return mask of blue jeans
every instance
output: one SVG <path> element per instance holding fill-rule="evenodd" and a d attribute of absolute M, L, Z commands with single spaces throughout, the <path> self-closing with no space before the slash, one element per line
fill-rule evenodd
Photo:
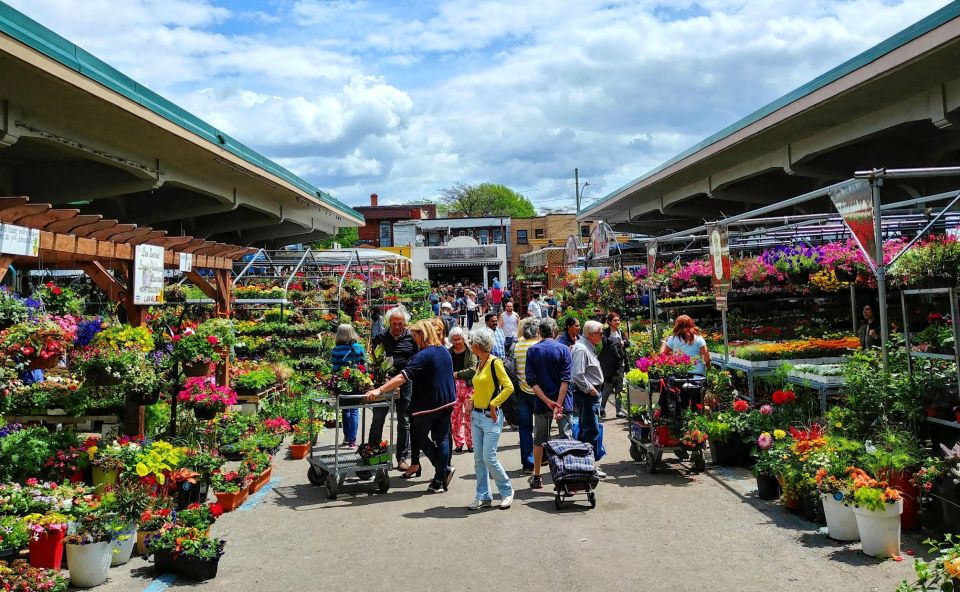
<path fill-rule="evenodd" d="M 451 449 L 451 418 L 452 410 L 448 408 L 443 411 L 413 417 L 412 428 L 412 437 L 420 445 L 420 450 L 431 462 L 435 469 L 434 483 L 442 484 L 445 480 L 450 465 Z"/>
<path fill-rule="evenodd" d="M 489 476 L 492 475 L 502 499 L 513 495 L 513 489 L 509 478 L 497 457 L 497 448 L 504 421 L 503 413 L 498 413 L 496 423 L 492 420 L 488 413 L 473 411 L 471 419 L 476 477 L 477 477 L 476 500 L 492 500 L 492 492 L 490 491 Z"/>
<path fill-rule="evenodd" d="M 344 441 L 350 443 L 356 443 L 359 425 L 360 409 L 344 409 L 342 412 L 342 420 L 344 437 Z"/>
<path fill-rule="evenodd" d="M 579 408 L 579 430 L 577 439 L 581 442 L 595 446 L 599 435 L 599 420 L 600 398 L 575 390 L 574 395 L 575 401 Z"/>
<path fill-rule="evenodd" d="M 535 396 L 521 392 L 517 392 L 514 397 L 517 413 L 521 462 L 524 469 L 532 469 L 534 463 L 533 456 L 534 440 L 533 436 L 534 424 L 533 416 L 534 414 L 534 402 Z"/>
<path fill-rule="evenodd" d="M 395 401 L 397 425 L 395 447 L 397 462 L 407 460 L 411 452 L 411 446 L 412 436 L 410 428 L 411 422 L 411 417 L 407 410 L 412 396 L 412 383 L 408 381 L 399 387 L 399 396 Z M 375 446 L 383 440 L 383 431 L 388 410 L 388 406 L 373 408 L 368 442 Z M 414 450 L 418 453 L 419 449 L 414 446 Z"/>

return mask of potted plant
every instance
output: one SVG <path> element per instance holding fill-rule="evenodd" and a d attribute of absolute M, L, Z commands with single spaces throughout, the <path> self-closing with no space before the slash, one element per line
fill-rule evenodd
<path fill-rule="evenodd" d="M 928 288 L 956 287 L 960 268 L 960 243 L 953 235 L 930 235 L 901 255 L 891 268 L 890 274 L 899 284 L 908 286 L 915 285 Z"/>
<path fill-rule="evenodd" d="M 312 439 L 309 422 L 312 420 L 308 420 L 305 422 L 301 422 L 292 428 L 293 431 L 292 442 L 290 446 L 290 455 L 292 459 L 303 459 L 308 453 L 312 445 L 315 445 L 318 435 L 323 428 L 322 422 L 318 420 L 313 420 Z"/>
<path fill-rule="evenodd" d="M 225 541 L 204 536 L 198 529 L 182 527 L 169 524 L 162 527 L 160 532 L 147 538 L 148 549 L 154 556 L 156 569 L 161 572 L 168 572 L 197 581 L 205 581 L 216 577 L 220 557 L 222 557 Z"/>
<path fill-rule="evenodd" d="M 112 541 L 116 534 L 124 529 L 126 525 L 116 515 L 106 515 L 98 512 L 77 517 L 75 534 L 68 535 L 64 540 L 71 585 L 82 588 L 98 586 L 106 581 L 113 553 Z"/>
<path fill-rule="evenodd" d="M 266 452 L 256 451 L 250 454 L 244 461 L 243 465 L 247 473 L 251 478 L 251 482 L 249 488 L 249 494 L 253 494 L 263 487 L 269 480 L 272 472 L 271 457 Z"/>
<path fill-rule="evenodd" d="M 817 470 L 815 477 L 816 485 L 823 505 L 829 538 L 840 541 L 855 541 L 860 539 L 859 531 L 852 505 L 853 497 L 848 468 L 853 461 L 853 446 L 847 446 L 846 439 L 832 438 L 824 457 L 824 465 Z"/>
<path fill-rule="evenodd" d="M 193 410 L 196 417 L 201 420 L 210 420 L 227 407 L 236 403 L 236 393 L 228 387 L 217 386 L 213 381 L 203 377 L 194 377 L 187 380 L 183 388 L 178 395 L 178 402 Z"/>
<path fill-rule="evenodd" d="M 184 468 L 194 471 L 200 475 L 198 479 L 199 483 L 199 502 L 205 502 L 207 498 L 210 485 L 210 481 L 213 474 L 222 467 L 226 460 L 225 458 L 214 451 L 203 449 L 189 449 L 182 463 Z"/>
<path fill-rule="evenodd" d="M 63 555 L 63 544 L 70 518 L 63 514 L 55 512 L 51 512 L 44 514 L 31 514 L 23 518 L 23 522 L 27 527 L 31 535 L 28 545 L 30 554 L 30 564 L 36 568 L 60 569 Z"/>
<path fill-rule="evenodd" d="M 862 469 L 851 467 L 849 473 L 856 521 L 864 553 L 875 557 L 889 557 L 899 555 L 901 526 L 900 517 L 903 510 L 903 501 L 899 491 L 889 487 L 887 482 L 877 480 Z"/>
<path fill-rule="evenodd" d="M 247 475 L 238 471 L 217 471 L 213 476 L 211 485 L 218 502 L 226 513 L 235 509 L 241 505 L 248 495 L 249 479 Z"/>
<path fill-rule="evenodd" d="M 9 563 L 18 557 L 21 549 L 27 547 L 30 539 L 30 532 L 25 524 L 19 517 L 11 516 L 0 516 L 0 561 L 5 561 Z"/>
<path fill-rule="evenodd" d="M 366 392 L 372 388 L 372 379 L 368 373 L 356 367 L 348 366 L 334 374 L 328 379 L 327 386 L 330 391 L 343 395 L 362 393 Z"/>
<path fill-rule="evenodd" d="M 118 441 L 107 444 L 94 443 L 87 447 L 87 452 L 92 468 L 92 482 L 98 492 L 102 492 L 105 486 L 113 485 L 117 482 L 121 473 L 129 467 L 134 465 L 141 446 L 135 442 L 128 440 L 122 442 Z"/>
<path fill-rule="evenodd" d="M 685 353 L 678 353 L 652 353 L 637 360 L 636 368 L 647 374 L 650 387 L 653 392 L 659 392 L 661 380 L 673 377 L 684 377 L 695 368 L 691 359 Z"/>
<path fill-rule="evenodd" d="M 241 395 L 253 395 L 259 393 L 276 384 L 277 380 L 276 374 L 269 368 L 260 368 L 239 374 L 233 378 L 232 383 L 233 388 Z"/>
<path fill-rule="evenodd" d="M 209 319 L 195 328 L 188 326 L 172 337 L 174 343 L 173 354 L 174 358 L 183 364 L 184 372 L 188 377 L 207 376 L 210 372 L 210 365 L 215 361 L 224 357 L 235 343 L 235 335 L 231 321 L 227 319 Z"/>
<path fill-rule="evenodd" d="M 812 247 L 800 245 L 783 245 L 766 251 L 760 256 L 763 261 L 773 266 L 776 271 L 786 274 L 792 284 L 803 284 L 807 282 L 810 274 L 819 271 L 823 254 L 821 247 Z"/>
<path fill-rule="evenodd" d="M 85 304 L 84 300 L 72 289 L 58 286 L 52 282 L 48 282 L 33 292 L 33 297 L 41 301 L 46 312 L 52 315 L 59 316 L 71 315 L 78 316 L 82 314 Z"/>
<path fill-rule="evenodd" d="M 762 432 L 757 439 L 757 460 L 753 467 L 752 471 L 756 478 L 759 498 L 765 500 L 777 500 L 780 496 L 780 485 L 776 475 L 782 471 L 781 467 L 783 452 L 785 445 L 782 439 L 775 446 L 774 438 L 771 432 Z"/>
<path fill-rule="evenodd" d="M 19 298 L 5 287 L 0 290 L 0 329 L 5 329 L 15 324 L 27 320 L 29 314 L 29 310 L 23 299 Z"/>
<path fill-rule="evenodd" d="M 186 508 L 175 513 L 174 524 L 179 527 L 194 528 L 208 536 L 211 527 L 220 517 L 224 512 L 222 507 L 218 503 L 204 504 L 194 503 Z"/>
<path fill-rule="evenodd" d="M 158 533 L 164 524 L 173 520 L 171 507 L 156 506 L 146 510 L 141 514 L 138 526 L 137 538 L 135 546 L 136 552 L 140 555 L 147 555 L 146 538 L 150 535 Z M 168 500 L 168 498 L 159 498 L 155 498 L 155 503 L 164 503 L 160 500 Z"/>
<path fill-rule="evenodd" d="M 42 317 L 18 323 L 0 333 L 0 346 L 6 354 L 28 369 L 50 369 L 57 365 L 72 344 L 74 335 L 66 330 L 50 317 Z"/>
<path fill-rule="evenodd" d="M 62 480 L 66 480 L 72 483 L 82 483 L 85 478 L 85 474 L 86 470 L 89 466 L 89 461 L 84 447 L 70 446 L 65 449 L 58 449 L 53 456 L 48 459 L 45 466 L 52 471 Z"/>

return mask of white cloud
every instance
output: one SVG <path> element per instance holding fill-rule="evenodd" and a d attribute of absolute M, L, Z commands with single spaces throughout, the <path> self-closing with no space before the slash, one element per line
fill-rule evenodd
<path fill-rule="evenodd" d="M 748 0 L 667 1 L 663 0 L 483 0 L 367 2 L 299 0 L 231 11 L 227 0 L 90 0 L 80 8 L 71 0 L 8 0 L 12 5 L 349 203 L 364 203 L 370 192 L 378 192 L 386 202 L 426 197 L 455 182 L 495 181 L 525 190 L 545 205 L 562 205 L 571 193 L 574 166 L 591 182 L 586 195 L 601 195 L 644 173 L 697 142 L 946 4 L 946 0 Z"/>

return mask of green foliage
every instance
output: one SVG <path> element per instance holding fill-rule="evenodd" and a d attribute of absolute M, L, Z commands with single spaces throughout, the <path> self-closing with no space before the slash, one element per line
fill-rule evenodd
<path fill-rule="evenodd" d="M 198 529 L 167 525 L 158 534 L 149 538 L 147 544 L 148 549 L 151 553 L 164 552 L 174 553 L 179 557 L 205 560 L 209 561 L 218 559 L 223 554 L 224 540 L 203 536 Z"/>
<path fill-rule="evenodd" d="M 452 216 L 478 217 L 483 216 L 508 216 L 516 218 L 536 217 L 536 210 L 528 198 L 503 185 L 490 183 L 482 183 L 478 185 L 469 185 L 462 183 L 458 183 L 450 187 L 442 190 L 440 210 L 445 210 L 447 215 Z"/>
<path fill-rule="evenodd" d="M 331 249 L 335 242 L 340 244 L 342 248 L 346 248 L 353 247 L 359 240 L 358 231 L 358 227 L 348 227 L 340 227 L 336 235 L 325 240 L 314 243 L 311 247 L 321 249 Z"/>
<path fill-rule="evenodd" d="M 872 511 L 883 511 L 885 507 L 885 503 L 882 490 L 875 487 L 861 487 L 854 492 L 853 497 L 854 504 L 859 507 Z"/>
<path fill-rule="evenodd" d="M 920 397 L 916 388 L 910 381 L 906 372 L 901 370 L 892 358 L 889 371 L 885 372 L 879 352 L 870 352 L 856 352 L 844 367 L 845 382 L 842 392 L 847 398 L 846 405 L 857 417 L 864 435 L 876 425 L 890 423 L 900 426 L 912 426 L 918 421 L 921 415 Z"/>
<path fill-rule="evenodd" d="M 928 553 L 936 556 L 930 561 L 925 561 L 921 559 L 915 559 L 914 568 L 918 579 L 913 582 L 902 581 L 895 592 L 926 592 L 938 590 L 945 592 L 953 592 L 958 589 L 956 585 L 957 564 L 960 557 L 960 537 L 955 537 L 951 534 L 946 534 L 942 543 L 929 538 L 923 542 L 928 548 Z"/>
<path fill-rule="evenodd" d="M 44 466 L 47 460 L 55 451 L 51 445 L 51 437 L 44 427 L 29 427 L 11 433 L 0 439 L 0 481 L 12 481 L 21 482 L 30 477 L 39 477 L 45 474 Z"/>
<path fill-rule="evenodd" d="M 30 535 L 25 525 L 19 517 L 9 516 L 0 516 L 0 550 L 18 550 L 26 547 L 30 539 Z"/>
<path fill-rule="evenodd" d="M 261 368 L 238 375 L 233 379 L 233 388 L 237 390 L 242 390 L 250 392 L 259 392 L 277 383 L 277 378 L 274 372 L 269 368 Z"/>

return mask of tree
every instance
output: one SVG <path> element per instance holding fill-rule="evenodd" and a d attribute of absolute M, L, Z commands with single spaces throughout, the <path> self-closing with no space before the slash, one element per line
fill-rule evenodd
<path fill-rule="evenodd" d="M 503 185 L 490 183 L 482 183 L 478 185 L 469 185 L 462 183 L 458 183 L 441 191 L 440 206 L 447 216 L 479 217 L 484 216 L 508 216 L 516 218 L 532 217 L 536 215 L 536 210 L 528 198 Z"/>
<path fill-rule="evenodd" d="M 313 248 L 326 249 L 331 249 L 334 242 L 339 243 L 344 248 L 353 247 L 359 240 L 358 227 L 340 227 L 336 235 L 324 240 L 313 244 Z"/>

